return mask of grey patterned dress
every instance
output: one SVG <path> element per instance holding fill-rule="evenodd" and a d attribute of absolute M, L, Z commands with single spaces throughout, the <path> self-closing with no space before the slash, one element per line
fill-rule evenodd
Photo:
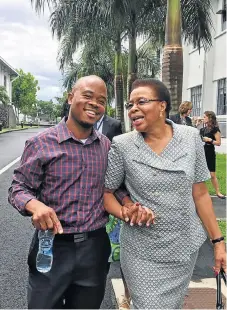
<path fill-rule="evenodd" d="M 124 182 L 132 200 L 152 209 L 159 218 L 157 224 L 150 227 L 131 226 L 124 222 L 121 231 L 121 264 L 131 295 L 134 307 L 142 309 L 146 308 L 151 309 L 176 309 L 182 306 L 184 296 L 187 290 L 196 260 L 199 248 L 206 239 L 206 235 L 196 211 L 192 195 L 192 185 L 206 180 L 210 178 L 205 159 L 203 145 L 197 129 L 186 126 L 177 125 L 168 120 L 167 122 L 173 126 L 173 137 L 160 155 L 156 154 L 144 141 L 142 134 L 134 131 L 114 138 L 109 154 L 105 187 L 114 191 Z"/>

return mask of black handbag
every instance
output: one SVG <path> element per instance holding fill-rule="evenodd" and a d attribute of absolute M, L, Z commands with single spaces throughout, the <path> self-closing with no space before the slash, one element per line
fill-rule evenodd
<path fill-rule="evenodd" d="M 221 284 L 221 280 L 222 278 L 226 286 L 226 275 L 223 269 L 221 269 L 219 273 L 216 277 L 217 288 L 216 303 L 216 309 L 225 309 L 224 304 L 222 300 Z"/>

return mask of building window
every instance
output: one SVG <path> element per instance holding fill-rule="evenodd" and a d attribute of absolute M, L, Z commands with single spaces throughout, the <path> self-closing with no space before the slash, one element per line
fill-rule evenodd
<path fill-rule="evenodd" d="M 7 88 L 7 78 L 4 74 L 4 87 Z"/>
<path fill-rule="evenodd" d="M 216 14 L 220 14 L 221 16 L 221 29 L 223 32 L 226 28 L 226 0 L 223 0 L 222 3 L 222 9 L 217 12 Z"/>
<path fill-rule="evenodd" d="M 226 113 L 226 78 L 218 80 L 218 89 L 217 106 L 217 115 L 225 115 Z"/>
<path fill-rule="evenodd" d="M 193 105 L 192 116 L 200 116 L 201 114 L 201 106 L 202 90 L 202 85 L 201 85 L 191 88 L 191 101 Z"/>

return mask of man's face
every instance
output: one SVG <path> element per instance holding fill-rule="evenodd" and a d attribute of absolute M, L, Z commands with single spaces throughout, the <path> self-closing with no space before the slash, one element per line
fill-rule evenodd
<path fill-rule="evenodd" d="M 92 127 L 102 116 L 105 112 L 106 103 L 107 99 L 107 90 L 104 82 L 98 79 L 86 79 L 79 83 L 68 96 L 68 101 L 71 106 L 70 114 L 75 123 L 80 125 L 81 127 L 88 128 Z"/>

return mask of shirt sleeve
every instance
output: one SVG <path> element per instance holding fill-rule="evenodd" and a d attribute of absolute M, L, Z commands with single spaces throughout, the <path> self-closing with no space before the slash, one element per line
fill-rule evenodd
<path fill-rule="evenodd" d="M 124 180 L 125 174 L 123 157 L 114 137 L 109 153 L 108 154 L 108 164 L 105 179 L 105 188 L 109 190 L 114 191 L 118 189 L 120 187 Z"/>
<path fill-rule="evenodd" d="M 25 148 L 21 158 L 20 166 L 14 170 L 13 180 L 10 188 L 9 189 L 9 194 L 8 199 L 9 203 L 23 215 L 26 216 L 30 215 L 25 209 L 25 205 L 32 199 L 37 199 L 38 192 L 40 188 L 44 175 L 44 171 L 39 154 L 38 147 L 34 141 L 26 141 Z"/>
<path fill-rule="evenodd" d="M 206 160 L 205 156 L 204 147 L 200 137 L 198 133 L 195 133 L 195 145 L 196 157 L 195 166 L 194 179 L 194 183 L 198 183 L 203 182 L 209 179 L 210 179 L 210 173 L 208 169 Z"/>

